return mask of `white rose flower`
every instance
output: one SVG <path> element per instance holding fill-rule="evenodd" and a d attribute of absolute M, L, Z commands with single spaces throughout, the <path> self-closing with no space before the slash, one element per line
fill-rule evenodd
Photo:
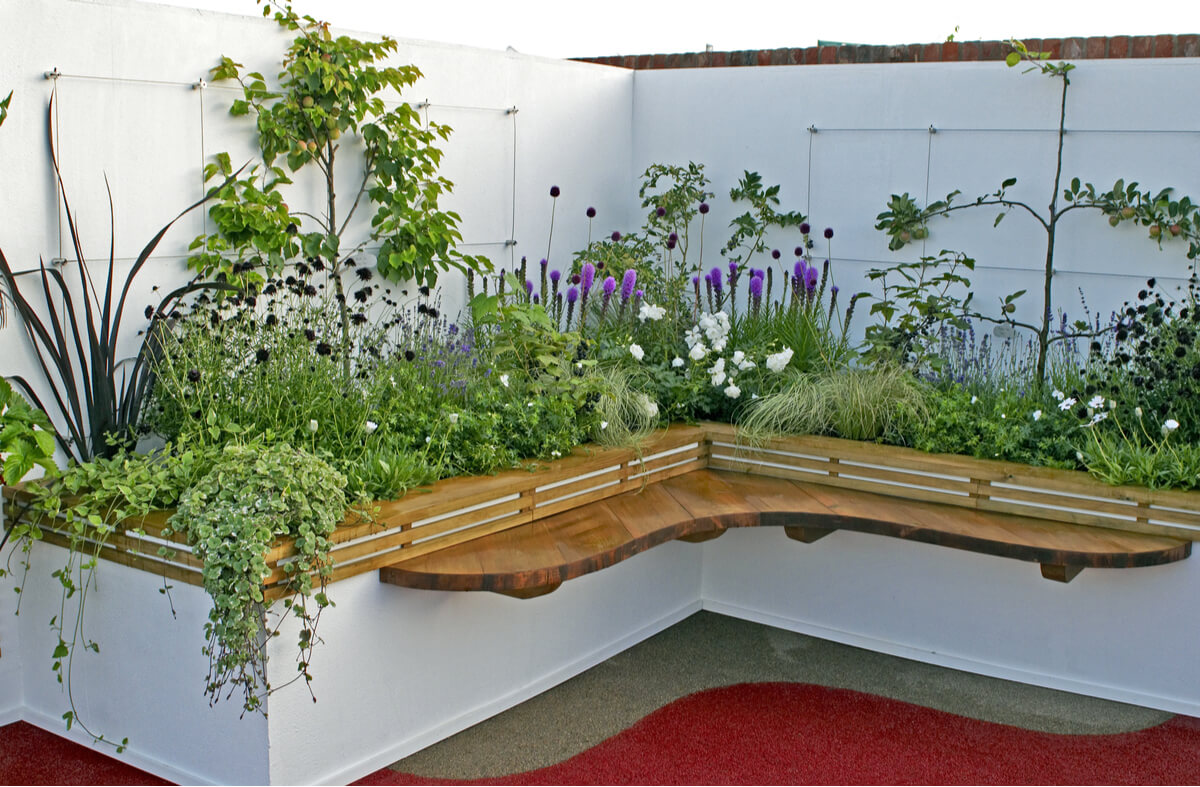
<path fill-rule="evenodd" d="M 707 355 L 708 351 L 702 342 L 696 342 L 691 348 L 689 352 L 689 357 L 694 361 L 700 361 Z"/>
<path fill-rule="evenodd" d="M 655 306 L 645 302 L 640 306 L 638 317 L 640 321 L 645 322 L 647 319 L 656 321 L 662 319 L 665 314 L 665 307 Z"/>
<path fill-rule="evenodd" d="M 724 393 L 728 398 L 735 399 L 739 397 L 741 393 L 740 388 L 731 382 L 724 390 Z"/>
<path fill-rule="evenodd" d="M 766 361 L 767 368 L 774 373 L 780 373 L 786 367 L 795 352 L 790 348 L 786 348 L 780 352 L 773 354 L 767 356 Z"/>
<path fill-rule="evenodd" d="M 639 362 L 644 358 L 644 350 L 639 344 L 634 343 L 630 345 L 629 350 L 632 356 Z"/>
<path fill-rule="evenodd" d="M 671 363 L 672 367 L 677 368 L 683 367 L 685 365 L 685 361 L 680 357 L 676 356 Z"/>

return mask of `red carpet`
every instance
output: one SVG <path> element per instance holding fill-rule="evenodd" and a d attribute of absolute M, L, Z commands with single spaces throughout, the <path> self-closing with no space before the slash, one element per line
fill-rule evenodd
<path fill-rule="evenodd" d="M 700 692 L 670 704 L 599 745 L 557 765 L 479 784 L 1200 784 L 1200 719 L 1180 716 L 1151 729 L 1126 734 L 1075 736 L 1032 732 L 1013 727 L 969 719 L 894 700 L 849 691 L 802 684 L 745 684 Z M 0 729 L 0 784 L 161 784 L 153 776 L 20 722 Z M 356 783 L 365 786 L 445 783 L 383 769 Z"/>

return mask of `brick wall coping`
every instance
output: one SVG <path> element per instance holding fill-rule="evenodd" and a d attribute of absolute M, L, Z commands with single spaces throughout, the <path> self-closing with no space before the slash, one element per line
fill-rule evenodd
<path fill-rule="evenodd" d="M 572 58 L 579 61 L 622 67 L 634 70 L 746 66 L 927 62 L 960 62 L 1002 60 L 1010 50 L 1006 41 L 988 41 L 956 41 L 940 43 L 895 45 L 828 45 L 803 48 L 662 54 L 626 55 Z M 1052 59 L 1078 60 L 1083 59 L 1200 57 L 1200 34 L 1164 35 L 1022 39 L 1030 51 L 1050 51 Z"/>

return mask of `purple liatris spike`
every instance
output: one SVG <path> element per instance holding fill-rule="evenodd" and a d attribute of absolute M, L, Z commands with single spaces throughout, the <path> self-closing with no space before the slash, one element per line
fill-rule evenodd
<path fill-rule="evenodd" d="M 751 277 L 761 279 L 765 277 L 765 271 L 761 269 L 751 269 Z"/>
<path fill-rule="evenodd" d="M 548 260 L 546 258 L 542 258 L 539 263 L 540 267 L 544 269 L 546 268 L 548 264 Z"/>
<path fill-rule="evenodd" d="M 793 273 L 795 278 L 801 281 L 804 281 L 807 274 L 808 267 L 804 259 L 799 259 L 794 265 Z"/>
<path fill-rule="evenodd" d="M 763 279 L 758 277 L 751 277 L 749 284 L 750 296 L 756 300 L 761 299 L 763 291 Z"/>
<path fill-rule="evenodd" d="M 572 286 L 567 291 L 566 296 L 568 304 L 574 304 L 578 300 L 579 296 L 579 291 L 576 287 Z"/>
<path fill-rule="evenodd" d="M 559 283 L 562 274 L 559 270 L 554 270 L 549 273 L 551 282 L 556 285 Z"/>
<path fill-rule="evenodd" d="M 611 296 L 614 292 L 616 288 L 616 279 L 612 276 L 608 276 L 604 281 L 602 287 L 604 295 L 607 297 Z"/>
<path fill-rule="evenodd" d="M 715 268 L 710 272 L 709 277 L 712 283 L 713 290 L 719 295 L 723 287 L 722 278 L 722 274 L 719 268 Z"/>
<path fill-rule="evenodd" d="M 815 290 L 818 282 L 819 274 L 818 270 L 815 266 L 807 269 L 805 279 L 805 286 L 810 292 Z"/>
<path fill-rule="evenodd" d="M 534 287 L 533 282 L 527 279 L 524 284 L 526 289 L 527 295 L 531 295 L 533 291 Z"/>
<path fill-rule="evenodd" d="M 621 290 L 621 297 L 623 302 L 629 300 L 635 288 L 637 279 L 637 274 L 636 270 L 631 268 L 625 271 L 622 281 Z"/>
<path fill-rule="evenodd" d="M 581 285 L 583 293 L 587 293 L 591 288 L 594 282 L 595 274 L 596 270 L 594 264 L 590 262 L 587 262 L 583 265 L 581 277 Z"/>

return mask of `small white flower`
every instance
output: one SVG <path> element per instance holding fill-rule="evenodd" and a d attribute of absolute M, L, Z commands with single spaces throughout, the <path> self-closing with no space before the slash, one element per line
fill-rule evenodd
<path fill-rule="evenodd" d="M 735 399 L 739 397 L 741 393 L 740 388 L 735 384 L 731 383 L 724 389 L 724 393 L 728 398 Z"/>
<path fill-rule="evenodd" d="M 316 433 L 319 428 L 319 422 L 315 419 L 310 419 L 308 426 L 309 431 L 312 433 Z"/>
<path fill-rule="evenodd" d="M 457 424 L 459 417 L 459 413 L 452 413 L 447 417 L 452 425 Z"/>
<path fill-rule="evenodd" d="M 557 450 L 555 450 L 551 452 L 551 456 L 555 458 L 558 458 L 562 456 L 561 452 Z"/>
<path fill-rule="evenodd" d="M 641 306 L 639 312 L 638 317 L 640 321 L 645 322 L 647 319 L 655 321 L 662 319 L 665 315 L 665 308 L 644 302 Z"/>
<path fill-rule="evenodd" d="M 756 365 L 750 358 L 746 356 L 744 352 L 739 350 L 734 353 L 731 361 L 736 365 L 739 370 L 748 370 L 756 367 Z"/>
<path fill-rule="evenodd" d="M 509 387 L 510 383 L 509 380 L 510 380 L 509 376 L 506 372 L 499 377 L 501 384 L 505 387 Z"/>
<path fill-rule="evenodd" d="M 607 421 L 602 420 L 600 423 L 600 429 L 603 430 L 607 429 L 608 423 Z"/>
<path fill-rule="evenodd" d="M 1179 422 L 1174 419 L 1168 419 L 1161 425 L 1162 433 L 1165 437 L 1174 431 L 1179 428 Z"/>
<path fill-rule="evenodd" d="M 970 404 L 974 404 L 978 402 L 978 398 L 975 394 L 971 397 Z"/>
<path fill-rule="evenodd" d="M 757 400 L 760 396 L 756 393 L 752 393 L 751 395 L 751 399 L 753 400 Z"/>
<path fill-rule="evenodd" d="M 1034 421 L 1039 421 L 1043 414 L 1043 411 L 1039 409 L 1040 410 L 1036 410 L 1032 413 L 1032 417 Z"/>
<path fill-rule="evenodd" d="M 768 369 L 775 373 L 780 373 L 786 367 L 795 352 L 790 348 L 786 348 L 780 352 L 766 356 L 766 364 Z"/>
<path fill-rule="evenodd" d="M 425 443 L 428 444 L 430 444 L 432 439 L 431 436 L 427 436 L 425 439 Z"/>
<path fill-rule="evenodd" d="M 1052 395 L 1056 400 L 1061 401 L 1064 399 L 1065 395 L 1062 391 L 1058 390 L 1052 391 Z"/>
<path fill-rule="evenodd" d="M 708 351 L 703 342 L 697 342 L 690 347 L 689 356 L 693 361 L 700 361 L 707 355 Z"/>
<path fill-rule="evenodd" d="M 1093 426 L 1104 420 L 1108 417 L 1108 413 L 1104 411 L 1101 411 L 1094 414 L 1091 419 L 1089 426 Z"/>
<path fill-rule="evenodd" d="M 368 435 L 372 433 L 379 427 L 375 422 L 368 420 L 365 424 L 364 428 Z"/>
<path fill-rule="evenodd" d="M 1135 416 L 1139 419 L 1143 417 L 1143 409 L 1139 406 L 1134 409 Z"/>
<path fill-rule="evenodd" d="M 644 356 L 644 350 L 638 343 L 634 343 L 629 346 L 629 351 L 636 360 L 640 362 Z"/>
<path fill-rule="evenodd" d="M 1058 406 L 1060 410 L 1067 411 L 1076 404 L 1076 399 L 1072 397 L 1068 397 L 1070 398 L 1063 399 Z"/>
<path fill-rule="evenodd" d="M 731 360 L 735 365 L 742 363 L 745 357 L 745 352 L 738 350 L 733 353 Z"/>
<path fill-rule="evenodd" d="M 1076 457 L 1077 461 L 1082 462 L 1080 463 L 1084 462 L 1084 455 L 1079 451 L 1076 452 Z"/>
<path fill-rule="evenodd" d="M 1098 409 L 1103 407 L 1105 402 L 1105 397 L 1101 395 L 1097 394 L 1088 402 L 1088 407 L 1091 409 Z"/>
<path fill-rule="evenodd" d="M 1115 400 L 1109 398 L 1108 402 L 1109 408 L 1110 410 L 1115 409 L 1117 404 Z"/>
<path fill-rule="evenodd" d="M 659 413 L 658 404 L 643 393 L 638 394 L 638 395 L 638 401 L 647 417 L 652 419 L 657 417 Z"/>
<path fill-rule="evenodd" d="M 671 363 L 672 367 L 679 368 L 685 365 L 685 361 L 680 357 L 676 356 Z"/>
<path fill-rule="evenodd" d="M 1000 416 L 1001 419 L 1006 419 L 1006 414 L 1002 413 Z"/>
<path fill-rule="evenodd" d="M 711 382 L 714 387 L 718 387 L 725 383 L 728 375 L 723 371 L 719 371 L 712 374 L 711 378 Z"/>

